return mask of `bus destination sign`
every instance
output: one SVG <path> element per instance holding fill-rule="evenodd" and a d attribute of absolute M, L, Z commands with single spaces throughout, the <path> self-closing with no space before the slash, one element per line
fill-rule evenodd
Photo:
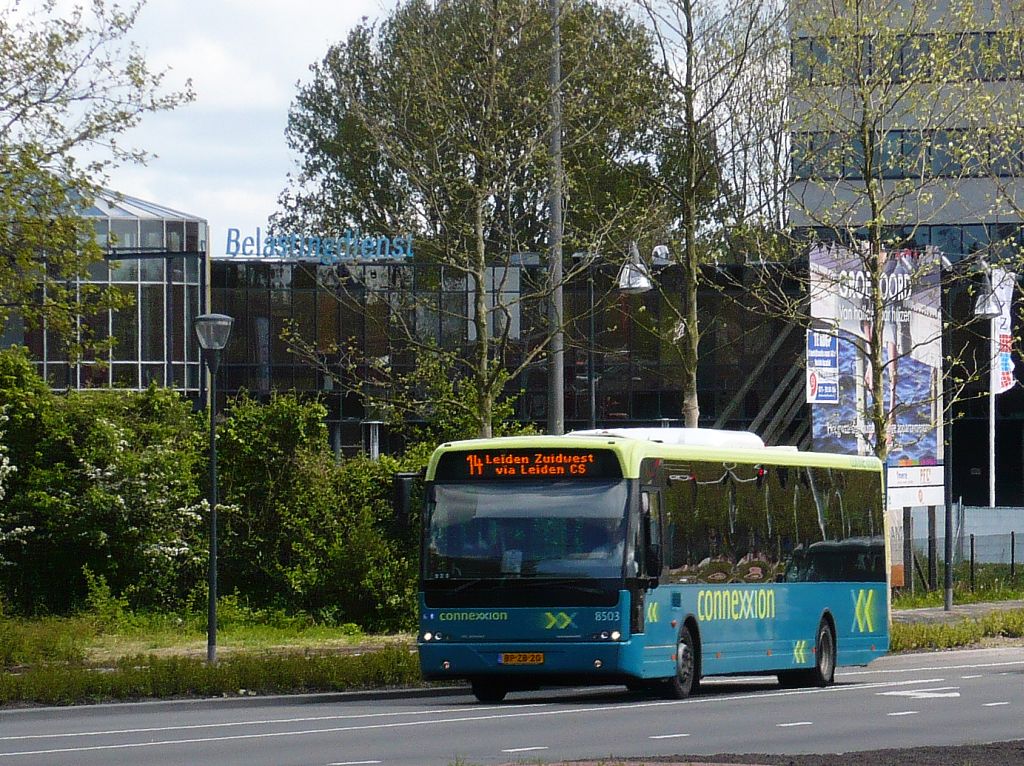
<path fill-rule="evenodd" d="M 435 475 L 436 480 L 491 479 L 497 480 L 550 479 L 622 479 L 621 468 L 615 453 L 609 450 L 572 448 L 554 449 L 534 449 L 507 449 L 449 452 L 441 455 Z"/>

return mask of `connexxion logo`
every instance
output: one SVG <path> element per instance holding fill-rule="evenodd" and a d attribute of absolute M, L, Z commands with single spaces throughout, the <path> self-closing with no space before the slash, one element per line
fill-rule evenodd
<path fill-rule="evenodd" d="M 508 621 L 508 613 L 503 611 L 478 612 L 463 611 L 459 612 L 439 612 L 436 618 L 440 621 Z"/>

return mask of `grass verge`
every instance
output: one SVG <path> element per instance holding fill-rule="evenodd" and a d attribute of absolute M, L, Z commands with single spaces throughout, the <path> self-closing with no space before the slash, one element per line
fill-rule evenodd
<path fill-rule="evenodd" d="M 221 635 L 220 660 L 214 667 L 205 663 L 205 639 L 198 621 L 170 616 L 122 616 L 115 626 L 93 615 L 69 618 L 20 619 L 0 617 L 0 705 L 29 704 L 72 704 L 102 701 L 323 692 L 423 685 L 410 636 L 367 637 L 350 626 L 329 627 L 308 622 L 283 624 L 266 618 L 230 621 Z M 892 652 L 946 649 L 975 645 L 987 638 L 1024 639 L 1024 609 L 991 613 L 979 620 L 967 619 L 952 624 L 896 623 L 891 629 Z"/>
<path fill-rule="evenodd" d="M 1024 609 L 991 613 L 978 620 L 966 619 L 951 624 L 931 623 L 895 623 L 892 627 L 890 649 L 894 652 L 906 651 L 948 649 L 973 645 L 985 638 L 1024 638 Z"/>
<path fill-rule="evenodd" d="M 963 604 L 996 601 L 1024 600 L 1024 564 L 1018 565 L 1012 576 L 1008 564 L 985 564 L 976 566 L 974 590 L 970 586 L 970 568 L 968 563 L 962 563 L 955 566 L 953 596 L 954 604 Z M 942 564 L 939 568 L 939 589 L 930 592 L 923 589 L 911 594 L 904 590 L 896 594 L 893 600 L 893 608 L 904 609 L 941 606 L 944 602 L 944 591 L 942 587 L 943 575 Z"/>
<path fill-rule="evenodd" d="M 118 700 L 158 698 L 258 695 L 284 693 L 324 692 L 414 686 L 422 683 L 416 655 L 407 648 L 395 647 L 360 655 L 240 654 L 209 665 L 203 660 L 185 657 L 142 656 L 122 659 L 112 668 L 93 668 L 80 665 L 46 664 L 0 675 L 0 704 L 31 703 L 57 705 Z"/>

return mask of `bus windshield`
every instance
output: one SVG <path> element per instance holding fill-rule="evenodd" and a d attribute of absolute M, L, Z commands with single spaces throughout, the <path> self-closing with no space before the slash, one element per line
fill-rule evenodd
<path fill-rule="evenodd" d="M 621 577 L 623 569 L 626 535 L 627 483 L 622 479 L 609 481 L 567 481 L 517 482 L 515 486 L 490 482 L 434 484 L 429 510 L 424 577 L 428 580 L 495 578 L 566 578 L 595 579 Z"/>

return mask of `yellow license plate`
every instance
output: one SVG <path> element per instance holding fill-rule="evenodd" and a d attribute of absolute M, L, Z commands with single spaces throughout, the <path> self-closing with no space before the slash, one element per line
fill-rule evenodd
<path fill-rule="evenodd" d="M 502 653 L 499 657 L 500 664 L 511 665 L 540 665 L 544 663 L 544 654 L 540 652 L 511 652 L 509 653 Z"/>

